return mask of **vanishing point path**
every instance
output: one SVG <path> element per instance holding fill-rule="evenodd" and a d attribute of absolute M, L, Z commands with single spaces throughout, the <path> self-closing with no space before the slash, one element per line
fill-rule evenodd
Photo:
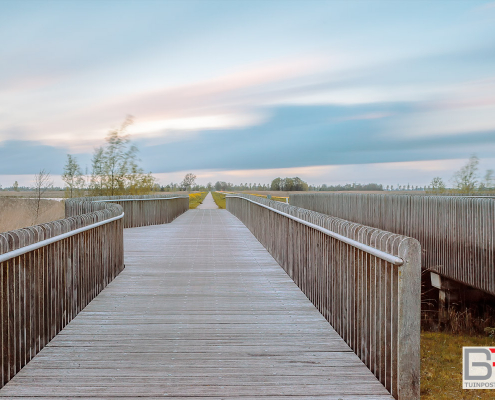
<path fill-rule="evenodd" d="M 223 399 L 313 399 L 378 400 L 393 399 L 384 388 L 244 225 L 227 210 L 202 208 L 184 213 L 171 224 L 125 229 L 125 270 L 105 289 L 22 370 L 0 392 L 2 397 L 33 399 L 61 398 L 98 399 L 128 398 Z"/>

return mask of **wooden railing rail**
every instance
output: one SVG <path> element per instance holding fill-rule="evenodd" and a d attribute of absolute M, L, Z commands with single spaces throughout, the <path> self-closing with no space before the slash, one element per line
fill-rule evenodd
<path fill-rule="evenodd" d="M 420 294 L 421 282 L 420 247 L 417 240 L 278 202 L 247 195 L 227 195 L 227 210 L 239 218 L 266 248 L 347 343 L 396 399 L 419 400 L 420 356 Z"/>
<path fill-rule="evenodd" d="M 488 197 L 399 195 L 337 193 L 335 194 L 298 194 L 290 195 L 290 204 L 325 214 L 415 238 L 420 242 L 422 249 L 422 266 L 443 276 L 486 292 L 495 295 L 495 199 Z"/>
<path fill-rule="evenodd" d="M 169 222 L 188 209 L 189 196 L 141 196 L 136 197 L 70 199 L 66 201 L 66 218 L 64 219 L 0 234 L 0 326 L 2 347 L 0 357 L 1 388 L 32 358 L 124 269 L 123 249 L 123 227 L 150 225 Z"/>

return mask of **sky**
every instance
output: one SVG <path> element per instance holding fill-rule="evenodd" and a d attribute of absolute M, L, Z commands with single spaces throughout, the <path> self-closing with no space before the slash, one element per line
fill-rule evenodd
<path fill-rule="evenodd" d="M 68 153 L 76 156 L 83 169 L 89 165 L 94 149 L 104 144 L 108 131 L 119 126 L 128 114 L 136 118 L 128 133 L 139 150 L 140 163 L 146 172 L 152 171 L 162 184 L 180 181 L 187 172 L 196 173 L 198 184 L 218 181 L 268 183 L 277 176 L 299 176 L 311 184 L 368 183 L 426 185 L 437 175 L 448 181 L 473 153 L 481 158 L 480 171 L 495 169 L 495 1 L 417 1 L 325 0 L 141 1 L 46 1 L 0 0 L 0 184 L 6 187 L 15 181 L 29 186 L 35 173 L 44 168 L 59 182 Z"/>

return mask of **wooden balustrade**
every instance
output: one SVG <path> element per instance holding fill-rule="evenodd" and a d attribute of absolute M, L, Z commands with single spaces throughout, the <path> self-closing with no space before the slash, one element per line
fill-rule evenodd
<path fill-rule="evenodd" d="M 239 218 L 265 247 L 341 336 L 395 398 L 411 400 L 419 399 L 420 361 L 420 291 L 421 285 L 420 246 L 417 240 L 278 202 L 247 195 L 227 196 L 227 210 Z"/>
<path fill-rule="evenodd" d="M 64 219 L 0 234 L 0 287 L 1 291 L 0 316 L 2 349 L 0 354 L 1 372 L 1 386 L 5 385 L 32 358 L 123 270 L 123 227 L 160 224 L 169 222 L 188 209 L 188 196 L 138 196 L 120 197 L 115 199 L 110 197 L 73 199 L 66 201 L 66 218 Z"/>
<path fill-rule="evenodd" d="M 422 267 L 431 270 L 451 279 L 495 295 L 495 199 L 479 197 L 368 194 L 351 194 L 337 193 L 335 194 L 296 194 L 290 196 L 290 204 L 347 220 L 415 238 L 420 242 L 422 249 Z"/>
<path fill-rule="evenodd" d="M 189 197 L 182 195 L 142 195 L 140 196 L 108 196 L 92 197 L 71 199 L 66 201 L 66 216 L 79 215 L 84 208 L 84 204 L 89 201 L 96 203 L 105 202 L 109 202 L 120 205 L 123 209 L 124 213 L 124 228 L 154 225 L 168 223 L 172 221 L 179 215 L 183 213 L 189 209 Z"/>

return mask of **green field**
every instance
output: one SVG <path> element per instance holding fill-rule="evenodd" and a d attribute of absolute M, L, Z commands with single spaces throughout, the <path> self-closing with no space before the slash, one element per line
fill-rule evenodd
<path fill-rule="evenodd" d="M 483 399 L 495 399 L 495 390 L 466 390 L 462 389 L 462 346 L 491 346 L 495 345 L 495 339 L 485 336 L 479 336 L 457 335 L 449 333 L 439 332 L 422 332 L 421 337 L 421 400 L 432 400 Z"/>
<path fill-rule="evenodd" d="M 212 195 L 215 202 L 220 209 L 225 209 L 226 207 L 226 201 L 225 196 L 227 196 L 223 193 L 216 192 L 212 192 Z"/>

